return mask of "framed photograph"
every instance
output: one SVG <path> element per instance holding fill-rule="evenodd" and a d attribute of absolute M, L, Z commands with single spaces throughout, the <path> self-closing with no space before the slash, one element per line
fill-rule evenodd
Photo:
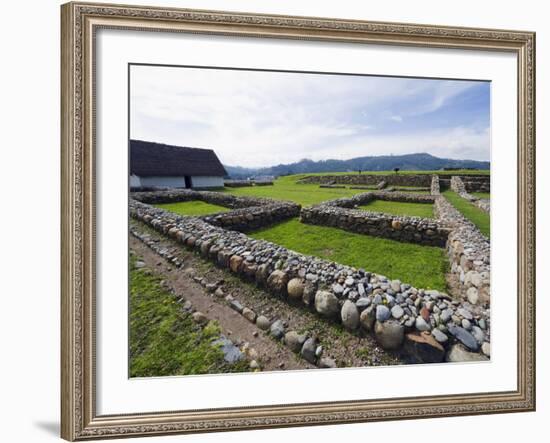
<path fill-rule="evenodd" d="M 535 34 L 530 32 L 99 4 L 73 3 L 62 5 L 62 438 L 74 440 L 528 411 L 535 409 Z"/>

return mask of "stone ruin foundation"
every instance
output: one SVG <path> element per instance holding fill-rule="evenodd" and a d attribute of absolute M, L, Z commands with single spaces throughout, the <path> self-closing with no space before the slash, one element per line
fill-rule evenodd
<path fill-rule="evenodd" d="M 432 195 L 380 192 L 370 197 L 363 194 L 347 199 L 340 199 L 307 208 L 291 203 L 262 198 L 237 197 L 216 192 L 184 190 L 132 193 L 129 204 L 130 216 L 221 267 L 267 289 L 272 295 L 315 312 L 322 318 L 340 323 L 351 332 L 372 334 L 382 348 L 401 352 L 412 362 L 429 362 L 483 360 L 490 356 L 490 278 L 489 241 L 442 196 L 435 193 L 439 185 L 434 177 L 428 177 Z M 341 211 L 346 224 L 354 227 L 356 212 L 362 212 L 378 231 L 382 225 L 403 237 L 401 241 L 415 241 L 404 237 L 402 232 L 420 233 L 420 244 L 436 244 L 446 248 L 451 265 L 451 272 L 459 283 L 461 293 L 454 297 L 435 290 L 426 290 L 361 269 L 298 253 L 267 241 L 254 239 L 246 235 L 247 231 L 300 215 L 301 220 L 318 216 L 320 221 L 332 219 L 334 211 Z M 352 208 L 370 198 L 393 199 L 397 201 L 421 201 L 434 203 L 436 219 L 428 222 L 416 217 L 389 217 Z M 155 207 L 150 204 L 197 200 L 229 207 L 232 211 L 200 217 L 182 216 Z M 399 222 L 401 229 L 393 222 Z"/>

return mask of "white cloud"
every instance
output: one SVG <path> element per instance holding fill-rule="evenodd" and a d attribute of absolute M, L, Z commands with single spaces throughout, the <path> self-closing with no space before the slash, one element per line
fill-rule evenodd
<path fill-rule="evenodd" d="M 413 133 L 384 131 L 382 119 L 402 123 L 405 117 L 433 112 L 472 85 L 468 82 L 433 82 L 422 80 L 369 77 L 316 75 L 223 70 L 133 66 L 131 72 L 131 137 L 141 139 L 178 145 L 213 148 L 225 165 L 266 166 L 309 158 L 316 160 L 331 158 L 347 158 L 364 155 L 395 154 L 417 152 L 427 152 L 442 157 L 488 159 L 488 134 L 457 124 L 445 130 L 436 127 L 416 128 Z"/>

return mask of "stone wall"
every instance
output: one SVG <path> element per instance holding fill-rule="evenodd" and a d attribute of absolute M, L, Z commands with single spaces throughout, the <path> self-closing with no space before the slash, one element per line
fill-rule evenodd
<path fill-rule="evenodd" d="M 207 222 L 213 225 L 220 226 L 229 229 L 245 232 L 252 230 L 294 217 L 297 217 L 300 213 L 301 206 L 292 203 L 286 204 L 276 204 L 238 209 L 228 212 L 209 215 L 201 217 Z"/>
<path fill-rule="evenodd" d="M 440 195 L 440 187 L 439 178 L 437 175 L 433 175 L 432 177 L 430 190 L 430 194 L 433 195 Z"/>
<path fill-rule="evenodd" d="M 451 178 L 450 187 L 451 185 L 451 190 L 459 194 L 465 194 L 467 193 L 463 182 L 460 177 L 456 176 L 452 176 Z"/>
<path fill-rule="evenodd" d="M 473 223 L 468 220 L 449 202 L 442 196 L 436 199 L 435 211 L 438 218 L 452 228 L 447 241 L 446 247 L 451 267 L 450 271 L 455 277 L 463 296 L 470 304 L 477 305 L 489 306 L 490 302 L 490 240 L 482 234 Z"/>
<path fill-rule="evenodd" d="M 224 181 L 224 186 L 227 187 L 252 187 L 253 185 L 254 184 L 250 181 L 244 180 L 228 180 Z"/>
<path fill-rule="evenodd" d="M 199 200 L 233 209 L 232 211 L 207 215 L 200 218 L 213 225 L 244 232 L 260 228 L 299 215 L 301 206 L 292 202 L 279 201 L 265 198 L 245 197 L 240 197 L 218 192 L 183 190 L 168 190 L 170 191 L 147 192 L 136 193 L 132 194 L 132 198 L 143 203 L 156 204 Z"/>
<path fill-rule="evenodd" d="M 274 182 L 270 181 L 264 181 L 242 180 L 227 180 L 223 183 L 225 187 L 241 187 L 264 186 L 272 186 Z"/>
<path fill-rule="evenodd" d="M 435 197 L 427 194 L 417 194 L 406 192 L 400 192 L 396 191 L 392 192 L 382 191 L 374 191 L 365 193 L 357 194 L 351 197 L 346 197 L 323 202 L 322 205 L 336 206 L 348 208 L 353 208 L 357 206 L 364 205 L 374 200 L 378 200 L 417 203 L 425 203 L 427 204 L 435 202 Z"/>
<path fill-rule="evenodd" d="M 453 176 L 450 183 L 451 189 L 455 192 L 461 197 L 475 205 L 479 208 L 485 212 L 490 212 L 490 200 L 486 199 L 481 199 L 470 194 L 461 178 L 457 176 Z M 478 192 L 476 191 L 470 191 L 473 192 Z"/>
<path fill-rule="evenodd" d="M 315 206 L 303 208 L 301 212 L 301 222 L 335 227 L 353 232 L 374 236 L 390 238 L 395 240 L 442 247 L 446 248 L 450 264 L 450 273 L 455 276 L 456 293 L 469 303 L 486 307 L 490 306 L 490 241 L 450 203 L 441 195 L 428 195 L 403 193 L 371 192 L 347 198 L 336 199 Z M 356 209 L 357 207 L 376 199 L 399 201 L 434 202 L 434 211 L 435 219 L 424 219 L 416 217 L 402 217 Z"/>
<path fill-rule="evenodd" d="M 415 193 L 424 192 L 428 192 L 432 189 L 429 187 L 407 187 L 405 191 L 402 187 L 395 187 L 391 186 L 393 187 L 388 187 L 383 190 L 386 192 L 410 192 Z"/>
<path fill-rule="evenodd" d="M 379 175 L 364 173 L 363 174 L 321 175 L 313 175 L 302 178 L 298 183 L 333 184 L 356 185 L 369 185 L 376 186 L 382 181 L 386 182 L 388 186 L 431 187 L 433 176 L 426 174 L 407 174 L 401 173 L 395 174 Z M 490 175 L 456 175 L 462 180 L 467 192 L 490 192 Z M 437 174 L 442 182 L 443 187 L 447 187 L 451 176 L 444 174 Z"/>
<path fill-rule="evenodd" d="M 452 176 L 450 184 L 452 190 L 458 193 L 483 192 L 490 192 L 490 176 L 471 176 L 465 175 L 463 176 Z"/>
<path fill-rule="evenodd" d="M 429 187 L 431 182 L 431 176 L 427 174 L 397 174 L 377 175 L 365 173 L 366 174 L 332 175 L 318 175 L 306 176 L 297 183 L 334 184 L 369 185 L 377 185 L 383 181 L 388 185 L 393 186 L 408 186 Z"/>
<path fill-rule="evenodd" d="M 170 190 L 165 190 L 149 192 L 139 192 L 131 193 L 131 197 L 136 200 L 145 203 L 152 204 L 173 203 L 177 202 L 194 201 L 198 200 L 230 208 L 242 208 L 275 204 L 280 202 L 271 199 L 252 197 L 241 197 L 226 193 L 210 191 L 200 191 L 185 189 L 174 189 Z"/>
<path fill-rule="evenodd" d="M 333 200 L 314 206 L 303 208 L 301 212 L 301 221 L 305 223 L 334 227 L 357 233 L 380 237 L 390 238 L 395 240 L 442 247 L 446 245 L 447 240 L 450 230 L 445 226 L 435 220 L 416 217 L 397 216 L 383 213 L 370 211 L 356 208 L 369 202 L 378 199 L 403 202 L 411 202 L 434 203 L 435 197 L 430 195 L 402 193 L 371 192 L 356 195 L 350 198 L 344 198 Z"/>
<path fill-rule="evenodd" d="M 270 293 L 294 305 L 300 305 L 315 312 L 321 317 L 339 322 L 351 331 L 372 333 L 382 348 L 403 352 L 412 362 L 460 361 L 470 359 L 486 359 L 490 352 L 490 331 L 489 310 L 479 305 L 453 300 L 446 294 L 433 290 L 418 289 L 397 280 L 390 280 L 383 276 L 313 257 L 303 255 L 266 241 L 253 239 L 242 233 L 221 228 L 196 217 L 183 217 L 132 199 L 129 205 L 131 216 L 222 267 L 245 279 L 267 288 Z"/>
<path fill-rule="evenodd" d="M 465 175 L 460 177 L 464 184 L 465 188 L 467 192 L 490 192 L 490 175 L 482 176 L 473 176 Z"/>

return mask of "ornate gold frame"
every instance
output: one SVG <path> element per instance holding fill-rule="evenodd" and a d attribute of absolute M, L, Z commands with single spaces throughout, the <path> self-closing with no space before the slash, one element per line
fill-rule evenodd
<path fill-rule="evenodd" d="M 280 427 L 525 411 L 535 410 L 535 33 L 527 32 L 313 18 L 100 4 L 68 3 L 61 7 L 62 27 L 62 129 L 62 222 L 61 383 L 61 436 L 69 440 Z M 94 73 L 93 69 L 94 31 L 102 27 L 126 29 L 350 42 L 504 51 L 516 53 L 518 60 L 518 390 L 505 392 L 391 399 L 217 409 L 108 416 L 98 416 L 95 411 L 94 362 L 95 233 L 94 224 Z"/>

